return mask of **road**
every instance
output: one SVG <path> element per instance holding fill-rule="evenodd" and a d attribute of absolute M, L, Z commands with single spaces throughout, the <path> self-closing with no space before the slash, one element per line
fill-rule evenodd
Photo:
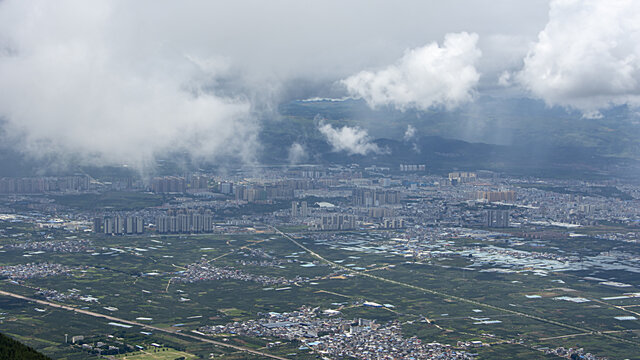
<path fill-rule="evenodd" d="M 102 318 L 108 320 L 124 324 L 137 326 L 155 331 L 171 334 L 171 335 L 184 337 L 211 344 L 257 355 L 274 359 L 285 360 L 289 360 L 289 359 L 244 347 L 218 341 L 203 337 L 181 332 L 175 330 L 157 327 L 108 315 L 102 314 L 87 310 L 80 309 L 70 306 L 43 300 L 31 298 L 17 294 L 0 290 L 0 295 L 7 296 L 56 308 L 70 311 L 98 318 Z"/>
<path fill-rule="evenodd" d="M 272 227 L 276 232 L 307 252 L 314 257 L 336 268 L 358 275 L 364 276 L 384 282 L 420 291 L 438 296 L 487 308 L 520 316 L 534 320 L 550 324 L 584 333 L 605 337 L 614 340 L 639 346 L 640 343 L 619 337 L 610 335 L 608 333 L 586 328 L 582 328 L 574 325 L 568 324 L 534 315 L 529 314 L 514 310 L 500 307 L 493 305 L 462 297 L 445 293 L 438 291 L 386 278 L 350 268 L 331 261 L 325 258 L 303 245 L 292 237 L 276 228 Z"/>

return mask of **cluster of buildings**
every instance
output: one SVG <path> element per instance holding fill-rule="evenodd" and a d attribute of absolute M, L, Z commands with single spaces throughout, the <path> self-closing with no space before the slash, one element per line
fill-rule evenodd
<path fill-rule="evenodd" d="M 197 174 L 190 174 L 186 176 L 172 176 L 156 177 L 151 180 L 151 191 L 158 193 L 184 193 L 190 190 L 200 190 L 209 188 L 210 177 L 208 176 Z"/>
<path fill-rule="evenodd" d="M 200 209 L 207 209 L 222 215 L 228 223 L 249 225 L 259 223 L 307 225 L 316 230 L 389 229 L 418 226 L 462 226 L 499 228 L 504 227 L 574 225 L 592 225 L 602 220 L 622 222 L 631 225 L 640 213 L 639 206 L 628 206 L 640 192 L 635 186 L 624 184 L 603 185 L 571 180 L 543 180 L 504 177 L 488 172 L 451 172 L 446 177 L 420 174 L 375 166 L 362 169 L 352 166 L 253 169 L 222 176 L 200 173 L 155 178 L 149 186 L 156 192 L 175 194 L 162 208 L 150 208 L 137 212 L 145 226 L 140 226 L 140 221 L 112 215 L 95 222 L 94 228 L 105 234 L 134 234 L 154 228 L 161 233 L 194 233 L 214 231 L 208 217 L 167 215 L 165 211 L 178 209 L 187 212 Z M 291 201 L 291 208 L 257 215 L 246 215 L 242 218 L 227 219 L 243 207 L 255 204 L 281 204 Z M 133 180 L 124 184 L 124 179 L 90 180 L 91 187 L 102 184 L 97 190 L 112 190 L 116 181 L 127 189 L 137 186 Z M 42 211 L 56 211 L 56 202 L 42 203 L 42 197 L 33 197 L 28 207 Z M 629 194 L 631 200 L 598 196 L 618 186 L 620 194 Z M 320 201 L 313 205 L 307 202 L 311 196 L 331 202 Z M 178 196 L 199 189 L 194 196 Z M 87 177 L 79 176 L 86 183 L 79 188 L 86 188 Z M 39 222 L 45 227 L 52 223 Z M 94 218 L 96 213 L 91 213 L 89 219 Z"/>
<path fill-rule="evenodd" d="M 319 318 L 319 309 L 305 306 L 296 311 L 281 313 L 271 312 L 267 314 L 259 314 L 263 316 L 256 320 L 250 320 L 243 322 L 236 322 L 223 325 L 205 326 L 198 329 L 204 333 L 219 334 L 228 333 L 249 336 L 265 337 L 269 336 L 288 340 L 317 338 L 319 333 L 327 331 L 332 332 L 336 332 L 342 330 L 349 330 L 351 322 L 342 319 L 338 317 L 331 317 Z"/>
<path fill-rule="evenodd" d="M 309 211 L 308 206 L 306 201 L 298 202 L 293 200 L 292 204 L 291 217 L 293 218 L 302 217 L 300 218 L 305 218 L 309 215 Z"/>
<path fill-rule="evenodd" d="M 145 349 L 143 346 L 133 346 L 125 343 L 119 340 L 111 339 L 105 339 L 101 341 L 86 341 L 82 335 L 78 335 L 71 338 L 71 343 L 82 350 L 92 354 L 103 356 L 111 356 L 120 354 L 124 354 L 135 351 Z"/>
<path fill-rule="evenodd" d="M 409 172 L 422 171 L 426 171 L 426 165 L 424 164 L 400 164 L 398 169 L 402 172 Z"/>
<path fill-rule="evenodd" d="M 449 184 L 454 185 L 466 183 L 470 183 L 474 182 L 478 180 L 478 175 L 474 172 L 450 172 L 448 175 Z"/>
<path fill-rule="evenodd" d="M 472 355 L 461 349 L 455 349 L 451 346 L 438 343 L 425 343 L 416 337 L 406 338 L 402 336 L 402 327 L 400 323 L 394 322 L 379 326 L 375 323 L 359 321 L 357 326 L 351 326 L 348 333 L 346 332 L 335 334 L 325 335 L 312 342 L 307 342 L 315 351 L 333 358 L 349 357 L 366 360 L 391 360 L 400 358 L 409 359 L 454 359 L 458 360 L 467 359 L 473 359 Z"/>
<path fill-rule="evenodd" d="M 49 192 L 71 192 L 86 191 L 90 189 L 90 180 L 88 176 L 84 175 L 75 175 L 77 176 L 55 177 L 35 177 L 13 178 L 0 178 L 0 194 L 35 194 Z"/>
<path fill-rule="evenodd" d="M 7 266 L 0 266 L 0 277 L 5 277 L 13 279 L 23 279 L 39 278 L 51 276 L 66 275 L 70 275 L 72 270 L 71 268 L 60 264 L 50 263 L 28 263 L 24 264 Z"/>
<path fill-rule="evenodd" d="M 399 204 L 401 200 L 400 192 L 392 190 L 383 190 L 375 188 L 357 188 L 353 190 L 352 199 L 353 206 L 371 207 L 375 207 L 383 205 Z"/>
<path fill-rule="evenodd" d="M 553 349 L 541 349 L 546 354 L 554 355 L 563 358 L 585 360 L 606 360 L 606 358 L 597 356 L 587 352 L 582 348 L 568 348 L 561 347 Z"/>
<path fill-rule="evenodd" d="M 73 240 L 51 241 L 41 241 L 17 243 L 9 245 L 6 248 L 14 249 L 18 249 L 30 251 L 39 251 L 65 253 L 74 253 L 90 251 L 94 250 L 91 240 L 85 239 L 71 239 Z"/>
<path fill-rule="evenodd" d="M 221 181 L 217 188 L 220 193 L 234 196 L 236 202 L 259 203 L 268 203 L 274 200 L 284 200 L 294 198 L 295 186 L 288 186 L 282 183 L 257 185 L 259 184 L 238 184 L 231 182 Z"/>
<path fill-rule="evenodd" d="M 399 229 L 404 227 L 404 219 L 400 218 L 385 218 L 387 219 L 383 219 L 383 221 L 381 225 L 381 228 L 386 229 Z"/>
<path fill-rule="evenodd" d="M 477 191 L 476 194 L 475 199 L 479 200 L 483 200 L 489 202 L 514 202 L 516 199 L 516 191 Z"/>
<path fill-rule="evenodd" d="M 75 289 L 69 289 L 68 292 L 61 292 L 54 289 L 40 289 L 34 293 L 36 298 L 40 298 L 45 299 L 51 301 L 63 302 L 72 301 L 83 301 L 89 303 L 99 303 L 99 299 L 90 295 L 81 295 L 80 290 L 73 288 Z"/>
<path fill-rule="evenodd" d="M 625 258 L 628 254 L 611 252 L 584 259 L 546 247 L 547 251 L 524 251 L 511 245 L 546 246 L 543 241 L 526 235 L 540 235 L 547 231 L 570 237 L 584 236 L 573 232 L 582 225 L 604 220 L 640 227 L 640 187 L 629 184 L 608 183 L 604 185 L 575 180 L 543 180 L 529 178 L 485 177 L 479 172 L 453 172 L 445 176 L 418 174 L 420 165 L 403 165 L 400 170 L 377 167 L 362 171 L 358 168 L 273 170 L 269 169 L 220 177 L 200 175 L 171 176 L 155 178 L 150 185 L 155 193 L 174 193 L 162 207 L 151 207 L 131 215 L 112 215 L 96 218 L 93 211 L 70 213 L 67 218 L 94 224 L 95 232 L 114 235 L 139 234 L 154 228 L 160 234 L 208 233 L 214 231 L 213 213 L 229 226 L 218 226 L 229 234 L 238 229 L 259 231 L 262 224 L 279 225 L 304 224 L 313 230 L 334 231 L 330 233 L 318 232 L 304 234 L 320 246 L 337 246 L 355 251 L 387 254 L 417 261 L 441 258 L 463 258 L 468 265 L 463 271 L 501 272 L 534 271 L 538 274 L 565 269 L 575 269 L 596 260 L 607 266 L 622 266 L 637 269 L 637 258 Z M 403 337 L 398 323 L 379 324 L 365 319 L 348 320 L 339 318 L 337 309 L 321 315 L 321 311 L 305 308 L 297 312 L 267 315 L 257 320 L 207 327 L 207 332 L 220 332 L 259 336 L 270 336 L 303 342 L 305 347 L 328 357 L 351 357 L 367 359 L 381 359 L 402 357 L 456 359 L 468 359 L 469 353 L 442 344 L 424 344 L 416 339 Z M 309 279 L 301 277 L 291 278 L 252 274 L 242 270 L 241 266 L 277 267 L 298 261 L 275 258 L 258 249 L 247 249 L 236 263 L 237 268 L 215 266 L 204 260 L 187 266 L 186 270 L 171 275 L 175 281 L 187 283 L 210 280 L 234 280 L 254 282 L 282 290 Z M 55 180 L 45 186 L 44 178 L 13 179 L 12 185 L 0 178 L 0 192 L 24 194 L 89 188 L 89 178 L 78 177 L 78 183 Z M 4 246 L 8 250 L 63 252 L 85 252 L 94 250 L 89 240 L 72 240 L 28 242 Z M 67 274 L 72 270 L 56 264 L 26 264 L 0 267 L 0 275 L 14 279 Z M 640 241 L 639 233 L 630 228 L 589 236 L 603 240 Z M 547 349 L 557 356 L 597 359 L 579 349 Z M 600 196 L 605 186 L 630 195 L 630 199 Z M 36 202 L 47 196 L 11 195 L 7 201 Z M 52 291 L 44 294 L 52 299 L 79 298 L 75 293 L 65 294 Z M 193 189 L 205 189 L 218 194 L 186 196 L 174 194 L 188 193 Z M 33 210 L 26 215 L 43 223 L 56 224 Z M 520 228 L 523 235 L 509 235 L 498 232 L 507 227 Z M 254 203 L 270 203 L 280 199 L 278 206 L 250 208 Z M 357 270 L 360 264 L 345 257 L 341 261 Z M 314 204 L 308 201 L 316 194 L 321 194 Z M 54 231 L 42 225 L 41 233 Z M 145 250 L 132 247 L 131 252 Z M 469 238 L 476 242 L 469 247 Z"/>
<path fill-rule="evenodd" d="M 213 217 L 212 213 L 209 211 L 202 212 L 194 211 L 187 211 L 173 215 L 161 215 L 156 218 L 156 231 L 161 234 L 174 233 L 207 233 L 212 232 L 214 228 Z"/>
<path fill-rule="evenodd" d="M 144 225 L 143 218 L 139 216 L 115 216 L 100 218 L 94 218 L 93 227 L 94 232 L 110 235 L 139 234 L 144 233 Z"/>
<path fill-rule="evenodd" d="M 473 359 L 471 355 L 462 349 L 455 349 L 450 346 L 437 343 L 425 343 L 415 337 L 406 338 L 402 334 L 402 326 L 397 322 L 391 322 L 384 324 L 379 324 L 374 320 L 360 318 L 351 320 L 340 317 L 340 311 L 329 309 L 322 311 L 318 308 L 303 307 L 298 311 L 280 313 L 271 312 L 263 315 L 260 319 L 241 322 L 236 322 L 223 325 L 200 327 L 200 331 L 213 334 L 229 333 L 247 336 L 274 337 L 289 340 L 297 340 L 305 344 L 299 349 L 309 349 L 329 358 L 353 358 L 369 360 L 389 360 L 401 358 L 408 359 L 431 359 L 454 360 Z"/>
<path fill-rule="evenodd" d="M 251 203 L 268 203 L 274 200 L 283 200 L 292 199 L 294 196 L 294 188 L 281 184 L 272 184 L 268 185 L 238 185 L 234 187 L 234 192 L 236 201 L 243 201 Z"/>
<path fill-rule="evenodd" d="M 151 185 L 151 190 L 156 193 L 184 193 L 187 188 L 187 183 L 185 177 L 171 176 L 167 176 L 165 177 L 157 177 L 152 180 Z"/>
<path fill-rule="evenodd" d="M 320 221 L 316 222 L 311 225 L 311 230 L 351 230 L 356 229 L 356 219 L 354 215 L 343 214 L 339 213 L 331 213 L 329 214 L 325 214 L 320 217 Z"/>
<path fill-rule="evenodd" d="M 240 270 L 228 267 L 218 267 L 211 264 L 205 260 L 188 265 L 185 270 L 180 272 L 172 279 L 179 282 L 191 283 L 200 281 L 221 280 L 232 279 L 236 280 L 257 282 L 262 284 L 271 286 L 278 285 L 291 285 L 298 282 L 308 282 L 308 278 L 297 277 L 293 279 L 288 279 L 281 277 L 276 277 L 265 275 L 259 275 L 247 273 Z"/>
<path fill-rule="evenodd" d="M 390 217 L 394 216 L 395 212 L 393 208 L 383 207 L 380 207 L 376 208 L 371 208 L 367 209 L 367 214 L 369 218 L 376 219 L 381 219 Z"/>
<path fill-rule="evenodd" d="M 486 211 L 486 226 L 490 228 L 505 228 L 509 227 L 509 210 L 504 210 L 490 209 Z"/>

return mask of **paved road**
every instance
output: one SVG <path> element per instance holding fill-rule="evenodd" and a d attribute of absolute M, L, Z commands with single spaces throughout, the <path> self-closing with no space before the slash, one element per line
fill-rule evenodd
<path fill-rule="evenodd" d="M 584 333 L 605 337 L 614 340 L 638 346 L 640 343 L 619 337 L 610 335 L 606 332 L 580 327 L 533 315 L 510 309 L 504 308 L 457 296 L 410 284 L 405 283 L 349 268 L 331 261 L 325 258 L 303 245 L 292 237 L 276 228 L 272 227 L 276 232 L 307 252 L 314 257 L 335 267 L 351 273 L 367 277 L 381 281 L 417 290 L 458 301 L 472 304 L 478 306 L 487 308 L 520 316 L 534 320 L 550 324 Z"/>
<path fill-rule="evenodd" d="M 10 292 L 0 290 L 0 295 L 3 295 L 52 307 L 66 310 L 94 317 L 101 318 L 129 325 L 138 326 L 156 331 L 184 337 L 212 344 L 218 346 L 235 349 L 236 350 L 274 359 L 285 360 L 289 360 L 289 359 L 255 350 L 240 346 L 217 341 L 211 339 L 177 331 L 175 330 L 157 327 L 108 315 L 98 313 L 48 301 L 31 298 Z"/>

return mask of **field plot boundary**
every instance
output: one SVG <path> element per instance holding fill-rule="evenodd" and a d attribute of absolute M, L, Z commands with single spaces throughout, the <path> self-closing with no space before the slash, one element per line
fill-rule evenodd
<path fill-rule="evenodd" d="M 96 317 L 131 325 L 166 333 L 176 336 L 180 336 L 212 344 L 218 346 L 230 348 L 240 351 L 251 353 L 257 355 L 280 360 L 288 360 L 288 359 L 280 356 L 274 355 L 240 346 L 230 344 L 190 334 L 184 333 L 140 323 L 138 322 L 115 317 L 77 308 L 48 301 L 36 299 L 9 292 L 0 290 L 0 295 L 7 296 L 56 308 L 71 311 L 89 316 Z"/>
<path fill-rule="evenodd" d="M 274 227 L 272 227 L 276 232 L 313 256 L 322 261 L 327 263 L 332 266 L 351 273 L 371 278 L 377 280 L 428 293 L 434 295 L 483 307 L 520 316 L 534 320 L 554 325 L 568 329 L 574 330 L 586 335 L 595 335 L 630 344 L 640 346 L 640 343 L 635 342 L 630 340 L 610 335 L 609 333 L 598 331 L 593 329 L 583 328 L 568 324 L 513 310 L 504 308 L 470 299 L 465 298 L 410 284 L 386 278 L 361 271 L 358 271 L 331 261 L 308 248 L 289 235 Z"/>

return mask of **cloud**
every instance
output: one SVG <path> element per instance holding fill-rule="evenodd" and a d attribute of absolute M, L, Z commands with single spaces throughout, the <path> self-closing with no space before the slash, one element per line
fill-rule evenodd
<path fill-rule="evenodd" d="M 415 135 L 417 130 L 416 129 L 415 127 L 410 124 L 406 126 L 408 127 L 407 128 L 404 134 L 404 140 L 407 141 L 411 140 Z"/>
<path fill-rule="evenodd" d="M 441 47 L 435 42 L 422 47 L 409 50 L 396 63 L 378 71 L 363 71 L 342 81 L 352 96 L 363 98 L 371 107 L 392 106 L 402 111 L 411 108 L 426 110 L 434 106 L 443 106 L 447 108 L 453 108 L 472 99 L 474 88 L 478 82 L 480 76 L 474 65 L 481 53 L 477 47 L 478 35 L 464 32 L 447 34 Z"/>
<path fill-rule="evenodd" d="M 4 121 L 5 143 L 12 143 L 22 152 L 37 157 L 53 153 L 65 158 L 69 154 L 87 164 L 124 164 L 144 166 L 153 162 L 154 157 L 172 152 L 187 152 L 197 158 L 206 159 L 226 155 L 238 155 L 246 160 L 253 156 L 257 126 L 251 113 L 251 104 L 241 97 L 220 96 L 207 87 L 214 79 L 224 75 L 230 65 L 219 57 L 201 57 L 188 53 L 186 48 L 164 49 L 160 42 L 149 44 L 142 40 L 121 39 L 110 32 L 118 33 L 118 14 L 109 2 L 81 3 L 73 4 L 82 16 L 70 16 L 53 3 L 43 2 L 33 9 L 20 2 L 0 3 L 0 43 L 11 50 L 0 54 L 0 116 Z M 60 2 L 61 8 L 70 3 Z M 14 22 L 10 16 L 21 20 Z"/>
<path fill-rule="evenodd" d="M 45 1 L 1 0 L 0 5 L 0 135 L 0 141 L 34 156 L 72 158 L 95 164 L 145 164 L 168 152 L 186 152 L 206 160 L 234 155 L 250 160 L 255 152 L 259 120 L 276 114 L 280 101 L 318 97 L 339 98 L 348 94 L 338 81 L 366 69 L 382 69 L 371 76 L 387 75 L 393 66 L 403 77 L 392 78 L 405 85 L 413 74 L 411 64 L 424 58 L 445 69 L 454 68 L 452 83 L 464 67 L 449 66 L 465 60 L 464 55 L 453 56 L 458 46 L 473 43 L 466 55 L 480 54 L 475 45 L 476 34 L 456 34 L 447 36 L 444 44 L 423 45 L 443 37 L 452 29 L 481 34 L 483 57 L 470 68 L 487 75 L 481 78 L 494 80 L 493 72 L 520 55 L 509 46 L 533 39 L 546 20 L 546 0 L 531 0 L 521 4 L 506 0 L 451 1 L 435 3 L 411 0 L 390 3 L 365 0 L 316 2 L 243 0 L 224 2 L 195 0 L 185 4 L 164 0 L 97 0 L 90 2 L 74 0 Z M 452 106 L 472 93 L 455 90 L 437 74 L 432 79 L 426 75 L 407 88 L 407 94 L 390 93 L 389 105 L 401 108 L 425 106 Z M 404 49 L 412 49 L 392 66 Z M 387 83 L 385 90 L 402 90 Z M 435 93 L 419 92 L 431 88 Z M 508 62 L 499 61 L 508 54 Z"/>
<path fill-rule="evenodd" d="M 551 3 L 548 22 L 525 57 L 523 68 L 515 74 L 515 81 L 534 96 L 542 99 L 550 106 L 556 105 L 581 110 L 585 118 L 597 118 L 602 116 L 598 110 L 624 104 L 640 106 L 640 7 L 637 2 L 624 0 L 594 1 L 556 0 Z"/>
<path fill-rule="evenodd" d="M 318 129 L 326 138 L 328 142 L 332 147 L 334 152 L 344 151 L 351 155 L 357 154 L 360 155 L 365 155 L 369 153 L 384 153 L 376 144 L 371 142 L 371 139 L 366 130 L 356 127 L 344 126 L 338 129 L 327 123 L 320 122 Z"/>
<path fill-rule="evenodd" d="M 306 160 L 308 157 L 307 153 L 303 145 L 297 142 L 294 142 L 289 149 L 288 156 L 288 160 L 290 164 L 298 164 Z"/>
<path fill-rule="evenodd" d="M 505 87 L 508 87 L 512 85 L 512 73 L 508 71 L 504 70 L 500 75 L 498 79 L 498 85 Z"/>

